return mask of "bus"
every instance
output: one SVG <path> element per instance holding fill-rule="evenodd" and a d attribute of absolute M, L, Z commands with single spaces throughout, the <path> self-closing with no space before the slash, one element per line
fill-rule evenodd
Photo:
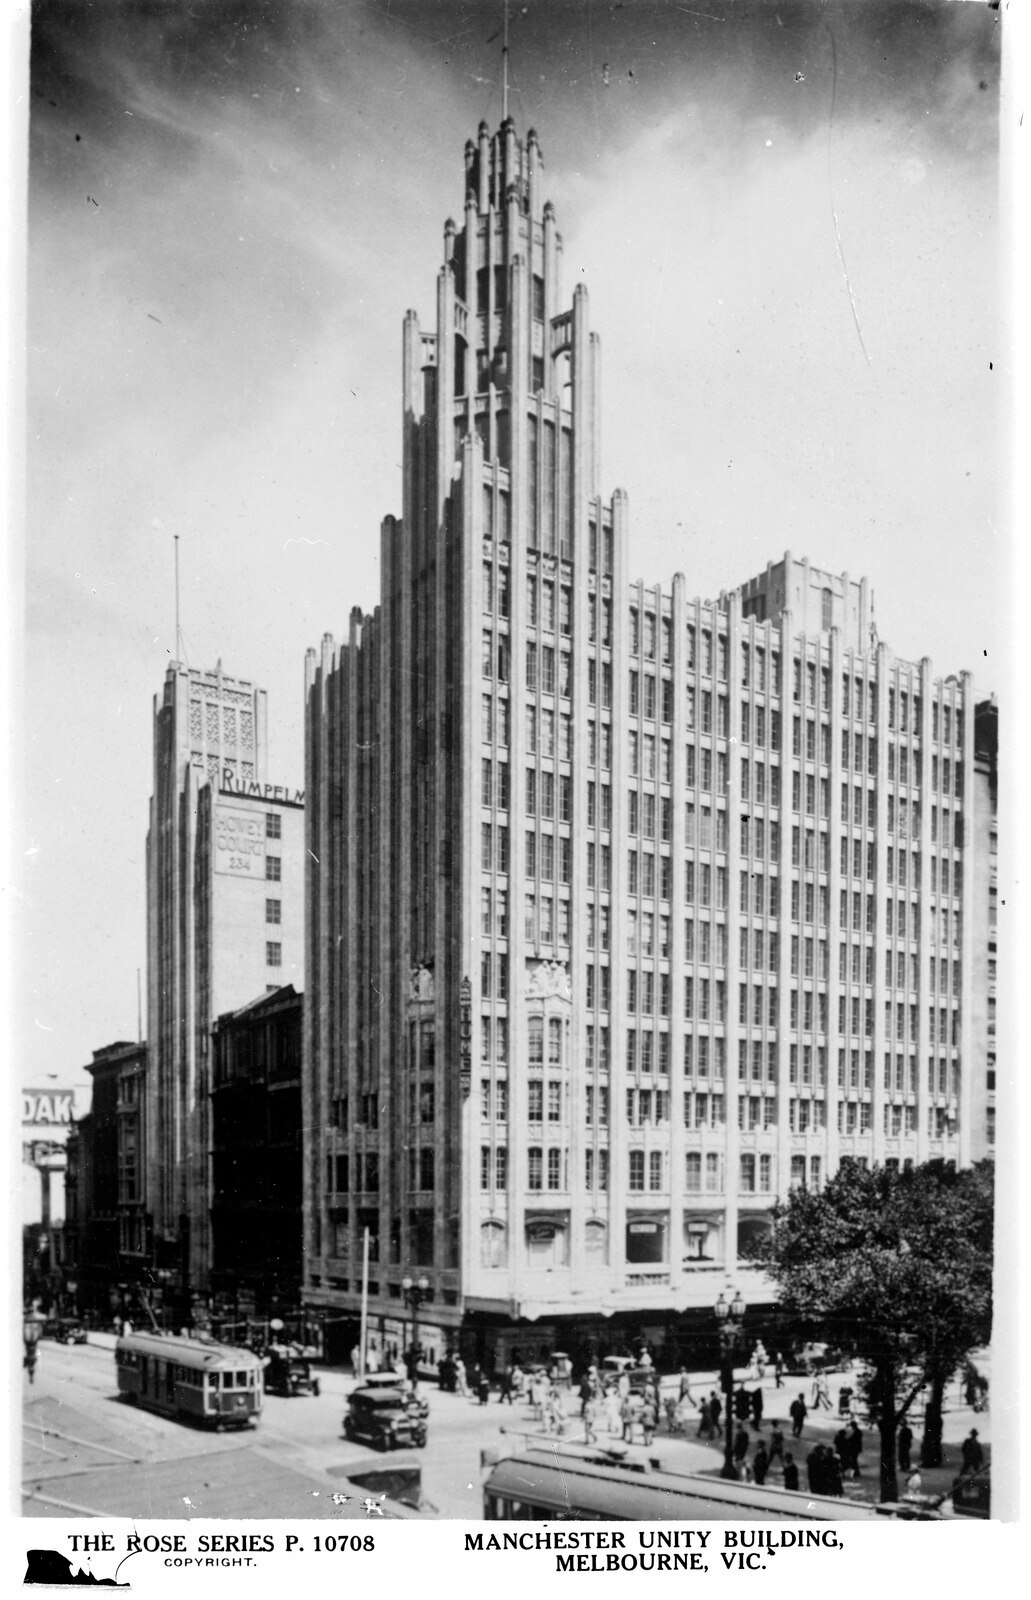
<path fill-rule="evenodd" d="M 135 1332 L 118 1339 L 115 1352 L 118 1388 L 129 1402 L 184 1420 L 192 1418 L 219 1431 L 228 1426 L 248 1426 L 261 1414 L 263 1396 L 262 1359 L 249 1350 L 207 1341 L 171 1337 L 155 1333 Z"/>
<path fill-rule="evenodd" d="M 839 1522 L 877 1518 L 878 1508 L 831 1497 L 687 1473 L 676 1473 L 647 1464 L 607 1463 L 601 1456 L 543 1447 L 525 1449 L 494 1463 L 484 1479 L 484 1517 L 491 1521 L 528 1520 L 702 1520 L 774 1520 Z"/>

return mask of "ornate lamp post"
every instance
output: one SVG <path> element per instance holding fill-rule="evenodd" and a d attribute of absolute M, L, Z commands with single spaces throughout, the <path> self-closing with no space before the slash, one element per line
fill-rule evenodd
<path fill-rule="evenodd" d="M 46 1318 L 34 1306 L 26 1312 L 23 1321 L 23 1337 L 25 1349 L 24 1364 L 28 1372 L 30 1383 L 34 1382 L 34 1376 L 37 1357 L 37 1347 Z"/>
<path fill-rule="evenodd" d="M 425 1274 L 416 1281 L 406 1275 L 400 1283 L 405 1302 L 412 1314 L 412 1331 L 409 1349 L 409 1374 L 414 1389 L 418 1382 L 418 1354 L 419 1350 L 418 1333 L 419 1309 L 428 1295 L 430 1286 Z"/>
<path fill-rule="evenodd" d="M 721 1362 L 720 1375 L 725 1405 L 725 1457 L 721 1477 L 735 1480 L 737 1476 L 733 1461 L 733 1432 L 734 1360 L 737 1350 L 747 1304 L 737 1291 L 733 1289 L 730 1304 L 721 1292 L 714 1308 L 719 1333 Z"/>

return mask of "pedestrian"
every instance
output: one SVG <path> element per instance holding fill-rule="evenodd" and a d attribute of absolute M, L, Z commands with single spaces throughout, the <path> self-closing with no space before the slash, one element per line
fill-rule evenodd
<path fill-rule="evenodd" d="M 685 1400 L 693 1404 L 693 1398 L 691 1390 L 690 1379 L 685 1367 L 681 1365 L 679 1373 L 679 1388 L 678 1399 L 682 1401 Z"/>
<path fill-rule="evenodd" d="M 485 1370 L 481 1367 L 478 1373 L 477 1386 L 479 1401 L 482 1406 L 488 1404 L 490 1392 L 490 1380 Z"/>
<path fill-rule="evenodd" d="M 795 1438 L 801 1437 L 805 1419 L 808 1413 L 803 1394 L 799 1393 L 797 1399 L 792 1402 L 789 1411 L 792 1421 L 792 1433 Z"/>
<path fill-rule="evenodd" d="M 825 1480 L 825 1492 L 831 1496 L 842 1497 L 844 1493 L 842 1469 L 838 1456 L 829 1450 L 825 1450 L 824 1462 Z"/>
<path fill-rule="evenodd" d="M 849 1435 L 843 1426 L 838 1431 L 834 1437 L 834 1448 L 843 1472 L 848 1468 L 850 1457 L 850 1446 Z"/>
<path fill-rule="evenodd" d="M 578 1390 L 580 1401 L 581 1417 L 585 1414 L 588 1405 L 592 1397 L 593 1390 L 589 1375 L 585 1374 L 580 1382 Z"/>
<path fill-rule="evenodd" d="M 783 1487 L 787 1490 L 797 1491 L 799 1487 L 799 1478 L 798 1469 L 790 1452 L 784 1456 Z"/>
<path fill-rule="evenodd" d="M 453 1360 L 456 1391 L 462 1397 L 469 1398 L 465 1364 L 460 1355 L 456 1355 Z"/>
<path fill-rule="evenodd" d="M 826 1492 L 825 1447 L 817 1443 L 810 1451 L 806 1458 L 808 1486 L 811 1494 L 822 1494 Z"/>
<path fill-rule="evenodd" d="M 606 1396 L 606 1410 L 608 1422 L 608 1429 L 610 1436 L 618 1436 L 622 1433 L 621 1402 L 617 1386 L 613 1384 L 609 1389 Z"/>
<path fill-rule="evenodd" d="M 753 1456 L 752 1470 L 755 1483 L 759 1485 L 763 1485 L 771 1462 L 764 1443 L 761 1439 Z"/>
<path fill-rule="evenodd" d="M 713 1422 L 710 1403 L 703 1399 L 698 1405 L 699 1417 L 699 1423 L 697 1431 L 697 1437 L 708 1438 L 712 1436 L 713 1428 Z"/>
<path fill-rule="evenodd" d="M 356 1378 L 361 1376 L 362 1362 L 362 1348 L 360 1344 L 356 1344 L 354 1348 L 351 1352 L 351 1370 L 354 1374 Z"/>
<path fill-rule="evenodd" d="M 736 1462 L 742 1462 L 747 1455 L 749 1444 L 749 1436 L 744 1426 L 739 1426 L 733 1441 L 733 1457 Z"/>
<path fill-rule="evenodd" d="M 897 1436 L 898 1464 L 900 1470 L 908 1471 L 911 1463 L 911 1451 L 913 1440 L 913 1432 L 907 1421 L 903 1421 Z"/>
<path fill-rule="evenodd" d="M 838 1413 L 840 1418 L 845 1419 L 851 1414 L 851 1404 L 854 1391 L 850 1385 L 844 1385 L 839 1389 L 838 1400 Z"/>
<path fill-rule="evenodd" d="M 648 1390 L 645 1396 L 640 1418 L 645 1447 L 650 1447 L 653 1441 L 657 1420 L 657 1414 L 655 1402 L 653 1397 L 654 1391 Z"/>
<path fill-rule="evenodd" d="M 599 1402 L 592 1396 L 583 1408 L 584 1434 L 584 1443 L 590 1445 L 596 1443 L 597 1437 L 597 1426 Z"/>
<path fill-rule="evenodd" d="M 769 1448 L 769 1464 L 772 1468 L 773 1460 L 779 1457 L 783 1468 L 785 1464 L 784 1447 L 784 1435 L 779 1423 L 775 1421 L 771 1434 Z"/>
<path fill-rule="evenodd" d="M 963 1442 L 961 1447 L 962 1461 L 961 1474 L 972 1474 L 980 1470 L 984 1461 L 984 1453 L 978 1437 L 978 1431 L 974 1428 Z"/>
<path fill-rule="evenodd" d="M 750 1413 L 750 1400 L 748 1394 L 743 1385 L 736 1390 L 733 1400 L 734 1417 L 739 1421 L 747 1421 Z"/>
<path fill-rule="evenodd" d="M 825 1409 L 831 1410 L 831 1405 L 828 1382 L 826 1376 L 822 1374 L 817 1374 L 814 1381 L 813 1392 L 813 1410 Z"/>
<path fill-rule="evenodd" d="M 920 1496 L 923 1488 L 921 1475 L 918 1469 L 914 1469 L 907 1477 L 905 1492 L 906 1498 Z"/>
<path fill-rule="evenodd" d="M 711 1392 L 709 1400 L 709 1408 L 714 1434 L 719 1432 L 720 1419 L 722 1410 L 722 1403 L 720 1398 L 715 1392 Z"/>
<path fill-rule="evenodd" d="M 848 1430 L 849 1462 L 853 1479 L 857 1479 L 861 1476 L 859 1463 L 863 1447 L 863 1432 L 853 1418 Z"/>
<path fill-rule="evenodd" d="M 757 1386 L 752 1392 L 750 1399 L 750 1403 L 753 1426 L 757 1431 L 761 1429 L 763 1413 L 763 1392 L 761 1386 Z"/>
<path fill-rule="evenodd" d="M 775 1352 L 774 1361 L 775 1387 L 779 1388 L 783 1386 L 784 1362 L 782 1353 L 779 1350 Z"/>

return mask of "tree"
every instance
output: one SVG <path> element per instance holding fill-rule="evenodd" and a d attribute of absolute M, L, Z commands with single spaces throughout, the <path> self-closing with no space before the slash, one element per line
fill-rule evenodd
<path fill-rule="evenodd" d="M 921 1387 L 932 1386 L 927 1425 L 937 1432 L 940 1459 L 941 1398 L 949 1377 L 966 1353 L 989 1340 L 991 1324 L 992 1176 L 990 1163 L 958 1172 L 938 1161 L 904 1172 L 882 1168 L 864 1169 L 848 1159 L 820 1193 L 798 1188 L 774 1208 L 772 1234 L 758 1245 L 754 1257 L 778 1285 L 783 1309 L 805 1320 L 818 1321 L 849 1341 L 870 1369 L 866 1393 L 880 1433 L 880 1499 L 897 1500 L 896 1431 Z"/>

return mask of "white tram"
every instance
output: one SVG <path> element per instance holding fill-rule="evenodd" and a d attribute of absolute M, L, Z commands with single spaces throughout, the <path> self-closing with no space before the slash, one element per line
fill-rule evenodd
<path fill-rule="evenodd" d="M 215 1427 L 247 1426 L 261 1414 L 263 1396 L 262 1359 L 249 1350 L 202 1340 L 175 1338 L 156 1333 L 135 1332 L 119 1339 L 115 1351 L 119 1391 L 132 1403 L 183 1419 L 192 1418 Z"/>

